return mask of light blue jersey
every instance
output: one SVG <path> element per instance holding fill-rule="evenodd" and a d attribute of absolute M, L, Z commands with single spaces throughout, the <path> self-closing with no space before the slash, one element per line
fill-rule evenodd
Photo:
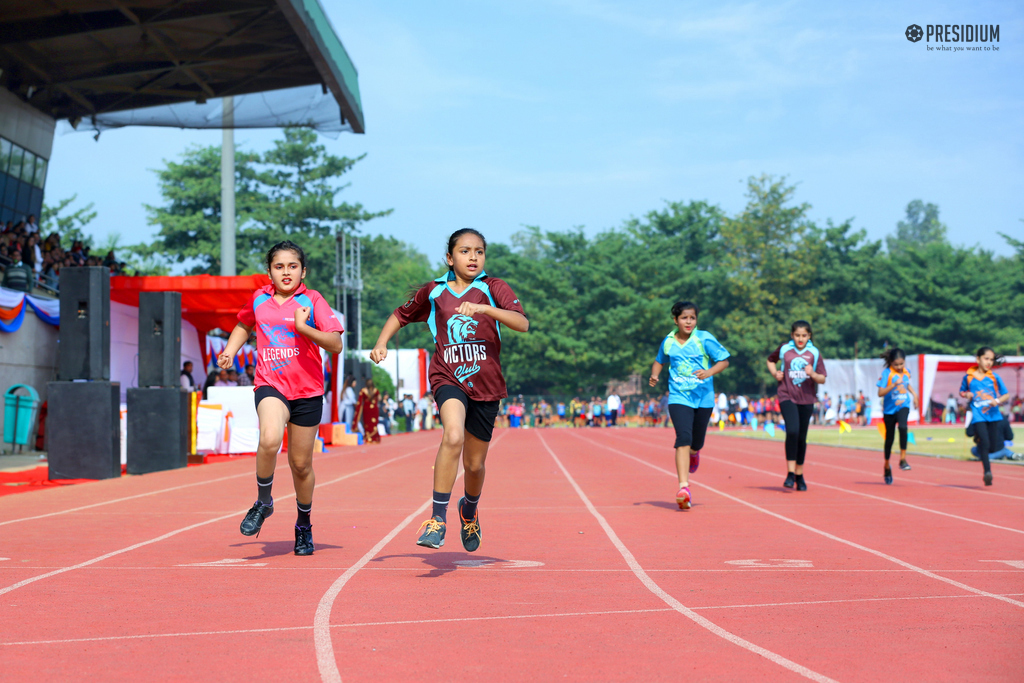
<path fill-rule="evenodd" d="M 669 403 L 683 405 L 695 408 L 714 408 L 713 378 L 709 377 L 703 380 L 697 379 L 693 374 L 700 369 L 709 369 L 714 364 L 730 357 L 730 354 L 711 333 L 694 329 L 685 344 L 681 344 L 677 339 L 674 331 L 666 336 L 659 347 L 656 359 L 658 363 L 669 366 Z"/>

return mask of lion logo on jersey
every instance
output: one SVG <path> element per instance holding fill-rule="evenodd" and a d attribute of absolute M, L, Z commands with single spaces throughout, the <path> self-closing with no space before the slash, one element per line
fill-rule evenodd
<path fill-rule="evenodd" d="M 285 325 L 281 325 L 273 326 L 261 323 L 260 326 L 271 346 L 278 347 L 291 346 L 291 340 L 295 339 L 295 334 L 294 330 Z"/>
<path fill-rule="evenodd" d="M 447 326 L 448 335 L 450 343 L 461 343 L 475 339 L 478 322 L 471 317 L 460 314 L 455 314 L 448 319 Z"/>
<path fill-rule="evenodd" d="M 800 386 L 807 378 L 806 370 L 809 364 L 806 360 L 800 357 L 796 357 L 790 362 L 789 367 L 790 371 L 789 374 L 794 386 Z"/>

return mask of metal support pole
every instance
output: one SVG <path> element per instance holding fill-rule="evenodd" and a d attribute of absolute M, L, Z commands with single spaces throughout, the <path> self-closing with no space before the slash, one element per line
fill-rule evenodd
<path fill-rule="evenodd" d="M 223 110 L 221 168 L 221 276 L 232 276 L 236 275 L 236 241 L 235 190 L 235 153 L 233 129 L 234 124 L 233 97 L 229 96 L 223 98 Z"/>

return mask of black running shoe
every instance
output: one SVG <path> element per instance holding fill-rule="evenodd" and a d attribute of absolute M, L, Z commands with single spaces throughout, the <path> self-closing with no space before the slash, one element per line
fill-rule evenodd
<path fill-rule="evenodd" d="M 479 523 L 479 515 L 477 510 L 472 520 L 467 520 L 462 512 L 463 507 L 466 501 L 465 496 L 458 501 L 458 509 L 461 522 L 462 523 L 460 533 L 463 546 L 466 551 L 471 552 L 478 550 L 482 541 L 482 535 Z"/>
<path fill-rule="evenodd" d="M 446 523 L 442 521 L 439 517 L 431 517 L 420 526 L 422 532 L 417 541 L 417 545 L 437 549 L 444 545 L 446 529 Z"/>
<path fill-rule="evenodd" d="M 805 481 L 803 475 L 796 475 L 796 491 L 807 491 L 807 486 Z"/>
<path fill-rule="evenodd" d="M 985 486 L 991 486 L 993 479 L 991 471 L 985 471 L 983 479 Z"/>
<path fill-rule="evenodd" d="M 311 525 L 306 527 L 295 526 L 295 537 L 294 554 L 298 556 L 302 556 L 313 555 L 315 547 L 312 538 Z"/>
<path fill-rule="evenodd" d="M 906 460 L 901 460 L 899 464 L 899 468 L 904 471 L 909 471 L 911 470 L 911 466 L 909 464 Z"/>
<path fill-rule="evenodd" d="M 786 488 L 794 488 L 795 483 L 796 479 L 794 473 L 791 472 L 787 474 L 786 479 L 783 484 Z"/>
<path fill-rule="evenodd" d="M 886 466 L 884 470 L 884 480 L 887 485 L 891 485 L 893 481 L 892 473 L 890 467 Z"/>
<path fill-rule="evenodd" d="M 240 532 L 246 536 L 259 535 L 264 520 L 272 515 L 274 511 L 274 505 L 267 506 L 257 500 L 246 514 L 240 526 Z"/>

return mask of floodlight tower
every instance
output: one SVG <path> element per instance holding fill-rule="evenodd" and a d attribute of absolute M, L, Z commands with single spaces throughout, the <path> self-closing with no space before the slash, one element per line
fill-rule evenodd
<path fill-rule="evenodd" d="M 358 237 L 347 235 L 343 227 L 339 227 L 336 236 L 336 308 L 340 309 L 344 315 L 347 329 L 347 338 L 346 349 L 362 350 L 361 323 L 361 293 L 363 289 L 363 281 L 361 275 L 361 243 Z"/>

